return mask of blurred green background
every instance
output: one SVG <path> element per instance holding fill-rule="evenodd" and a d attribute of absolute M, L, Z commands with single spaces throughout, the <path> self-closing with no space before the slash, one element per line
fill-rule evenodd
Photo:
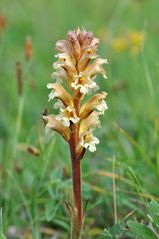
<path fill-rule="evenodd" d="M 51 81 L 52 65 L 55 60 L 55 51 L 54 47 L 57 40 L 65 38 L 68 31 L 80 27 L 93 32 L 101 41 L 99 55 L 103 58 L 107 58 L 109 63 L 106 67 L 108 79 L 106 80 L 99 76 L 97 80 L 102 90 L 108 92 L 107 102 L 109 109 L 101 118 L 102 128 L 97 130 L 96 134 L 100 141 L 96 152 L 92 154 L 88 152 L 83 160 L 83 202 L 89 201 L 86 212 L 85 231 L 84 238 L 106 238 L 100 236 L 103 230 L 113 225 L 115 221 L 114 207 L 117 207 L 117 221 L 123 220 L 126 215 L 134 210 L 133 217 L 147 222 L 145 205 L 151 199 L 159 200 L 159 113 L 158 109 L 159 99 L 159 90 L 158 75 L 159 69 L 158 49 L 159 27 L 158 17 L 159 5 L 159 0 L 114 0 L 110 1 L 102 0 L 75 1 L 71 0 L 37 0 L 31 1 L 1 0 L 0 5 L 0 75 L 1 79 L 0 98 L 0 204 L 2 208 L 1 220 L 4 233 L 10 238 L 51 238 L 52 233 L 57 238 L 68 238 L 69 228 L 69 218 L 65 209 L 64 202 L 70 194 L 71 186 L 71 171 L 68 147 L 61 137 L 56 134 L 52 135 L 45 135 L 41 114 L 46 107 L 53 113 L 52 104 L 48 104 L 48 91 L 45 85 Z M 16 62 L 21 62 L 24 82 L 23 95 L 19 96 L 17 91 L 16 70 Z M 25 58 L 25 42 L 28 35 L 32 42 L 32 56 L 29 63 Z M 112 179 L 116 179 L 115 189 L 116 193 L 116 201 L 114 197 Z M 120 238 L 135 238 L 129 235 L 122 234 Z M 113 157 L 115 161 L 115 173 L 113 169 Z M 39 156 L 34 155 L 35 150 Z M 15 229 L 15 235 L 11 230 Z"/>

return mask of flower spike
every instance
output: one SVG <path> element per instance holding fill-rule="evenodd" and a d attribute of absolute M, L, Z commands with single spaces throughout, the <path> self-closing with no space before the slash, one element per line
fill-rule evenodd
<path fill-rule="evenodd" d="M 50 83 L 47 85 L 48 89 L 51 89 L 51 93 L 49 95 L 49 101 L 55 98 L 58 99 L 58 102 L 54 104 L 54 108 L 59 109 L 60 113 L 56 116 L 51 115 L 51 119 L 55 121 L 60 122 L 64 127 L 69 128 L 70 132 L 74 133 L 74 126 L 76 129 L 76 133 L 75 148 L 78 148 L 79 144 L 82 147 L 91 151 L 95 151 L 95 145 L 99 142 L 92 134 L 92 132 L 95 128 L 100 126 L 99 116 L 104 113 L 104 111 L 108 109 L 105 99 L 108 94 L 104 92 L 93 95 L 87 102 L 80 106 L 80 102 L 86 94 L 91 93 L 99 88 L 95 81 L 97 74 L 102 74 L 105 79 L 106 77 L 106 73 L 103 67 L 103 64 L 107 64 L 107 59 L 100 59 L 96 52 L 98 48 L 99 44 L 99 39 L 95 37 L 93 33 L 78 29 L 73 31 L 69 31 L 65 40 L 59 40 L 56 44 L 56 49 L 60 52 L 56 54 L 57 61 L 53 65 L 55 72 L 52 73 L 52 78 L 58 81 L 55 83 Z M 65 80 L 67 84 L 67 89 L 62 85 L 63 81 L 61 80 Z M 49 128 L 50 123 L 45 126 Z M 48 117 L 44 119 L 48 119 L 49 115 Z"/>
<path fill-rule="evenodd" d="M 56 81 L 47 85 L 47 89 L 51 89 L 51 93 L 49 95 L 49 100 L 57 100 L 54 105 L 54 108 L 60 112 L 56 115 L 42 115 L 45 122 L 46 131 L 51 130 L 56 131 L 62 135 L 69 145 L 71 157 L 72 169 L 73 191 L 73 204 L 70 211 L 72 223 L 72 233 L 71 238 L 81 239 L 81 233 L 83 225 L 84 215 L 82 207 L 82 201 L 80 163 L 86 151 L 88 150 L 92 152 L 96 151 L 96 145 L 99 144 L 99 140 L 93 135 L 93 131 L 98 127 L 100 127 L 100 121 L 99 116 L 103 114 L 108 107 L 105 101 L 107 94 L 106 92 L 98 93 L 94 94 L 94 91 L 98 90 L 99 88 L 95 80 L 98 74 L 100 74 L 105 78 L 107 78 L 103 65 L 107 63 L 107 59 L 101 59 L 97 54 L 97 50 L 99 46 L 99 39 L 95 37 L 93 33 L 85 30 L 80 30 L 79 28 L 76 30 L 68 32 L 66 39 L 60 40 L 56 43 L 56 50 L 59 52 L 54 56 L 58 59 L 54 62 L 53 67 L 55 71 L 52 74 L 52 78 Z M 83 103 L 85 96 L 90 93 L 93 94 L 88 100 Z"/>

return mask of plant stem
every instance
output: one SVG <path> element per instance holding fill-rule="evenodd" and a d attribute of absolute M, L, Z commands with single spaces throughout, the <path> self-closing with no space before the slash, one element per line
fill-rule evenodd
<path fill-rule="evenodd" d="M 82 200 L 81 181 L 81 161 L 79 160 L 77 160 L 76 153 L 76 146 L 78 142 L 79 132 L 79 128 L 78 124 L 72 124 L 71 127 L 72 132 L 70 140 L 70 149 L 72 168 L 72 173 L 73 193 L 73 200 L 74 206 L 73 204 L 72 221 L 72 235 L 71 239 L 79 239 L 81 238 L 81 234 L 83 223 L 83 219 Z M 74 104 L 77 116 L 79 115 L 80 101 L 75 99 L 74 102 Z"/>
<path fill-rule="evenodd" d="M 72 171 L 73 187 L 73 192 L 74 202 L 74 206 L 77 210 L 77 214 L 80 222 L 82 219 L 82 203 L 81 182 L 81 168 L 80 161 L 75 160 L 77 159 L 72 158 Z"/>
<path fill-rule="evenodd" d="M 72 224 L 72 239 L 80 239 L 81 237 L 81 232 L 83 224 L 83 219 L 82 204 L 82 200 L 81 183 L 81 168 L 80 161 L 77 161 L 77 159 L 71 156 L 72 166 L 72 172 L 73 190 L 73 199 L 74 203 L 73 207 Z"/>

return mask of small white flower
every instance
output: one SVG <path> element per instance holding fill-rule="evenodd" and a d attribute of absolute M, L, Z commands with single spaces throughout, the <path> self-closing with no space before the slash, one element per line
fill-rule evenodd
<path fill-rule="evenodd" d="M 57 98 L 61 100 L 65 106 L 71 105 L 72 107 L 73 105 L 73 101 L 72 97 L 65 89 L 60 83 L 56 82 L 57 83 L 51 83 L 47 84 L 47 88 L 50 89 L 52 89 L 51 93 L 49 95 L 49 100 L 47 101 L 53 100 L 51 99 Z"/>
<path fill-rule="evenodd" d="M 69 106 L 65 108 L 60 108 L 60 114 L 56 116 L 56 119 L 60 120 L 63 124 L 64 126 L 68 127 L 70 126 L 70 122 L 73 122 L 75 124 L 79 122 L 80 118 L 78 117 L 77 116 L 74 108 L 70 106 Z"/>
<path fill-rule="evenodd" d="M 85 148 L 87 149 L 88 148 L 90 152 L 92 152 L 96 151 L 96 144 L 100 144 L 98 143 L 100 142 L 98 138 L 94 137 L 92 133 L 91 132 L 87 132 L 87 133 L 82 136 L 84 137 L 81 137 L 80 145 Z"/>
<path fill-rule="evenodd" d="M 48 101 L 52 100 L 52 99 L 56 98 L 60 95 L 59 92 L 55 91 L 57 90 L 52 89 L 51 93 L 48 95 L 48 99 L 49 97 Z M 51 89 L 53 84 L 52 83 L 48 83 L 50 84 L 47 84 L 47 88 L 50 89 Z"/>
<path fill-rule="evenodd" d="M 81 72 L 75 79 L 75 80 L 71 85 L 75 90 L 80 89 L 80 92 L 84 94 L 86 94 L 91 90 L 97 90 L 98 88 L 98 87 L 95 81 L 91 80 L 90 77 L 88 77 L 82 76 Z"/>
<path fill-rule="evenodd" d="M 100 103 L 100 105 L 99 103 L 96 107 L 97 110 L 101 112 L 101 114 L 104 114 L 104 111 L 108 109 L 108 107 L 105 101 L 103 99 Z"/>
<path fill-rule="evenodd" d="M 82 120 L 80 121 L 79 134 L 80 138 L 82 138 L 85 133 L 86 132 L 90 132 L 94 131 L 97 127 L 100 127 L 100 122 L 99 118 L 100 112 L 93 111 L 91 114 Z"/>
<path fill-rule="evenodd" d="M 99 93 L 91 97 L 87 102 L 83 104 L 80 110 L 80 118 L 83 119 L 89 116 L 94 110 L 98 110 L 99 112 L 99 114 L 103 114 L 106 109 L 108 108 L 106 102 L 103 100 L 106 98 L 107 94 L 106 92 L 101 92 L 103 93 Z"/>
<path fill-rule="evenodd" d="M 58 61 L 56 61 L 53 65 L 54 69 L 58 70 L 59 69 L 63 68 L 68 70 L 69 71 L 76 73 L 75 63 L 73 59 L 72 59 L 68 53 L 58 53 L 58 54 L 54 56 L 57 57 L 58 57 Z"/>

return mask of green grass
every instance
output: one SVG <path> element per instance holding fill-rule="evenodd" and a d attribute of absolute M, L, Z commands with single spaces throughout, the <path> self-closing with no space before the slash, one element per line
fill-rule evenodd
<path fill-rule="evenodd" d="M 31 230 L 32 237 L 36 239 L 52 237 L 42 234 L 43 229 L 52 229 L 51 234 L 58 234 L 57 238 L 69 238 L 69 217 L 65 208 L 64 202 L 70 196 L 71 184 L 71 171 L 68 147 L 62 138 L 57 135 L 45 135 L 43 123 L 41 119 L 41 113 L 47 107 L 52 111 L 52 105 L 47 102 L 48 91 L 46 87 L 47 82 L 51 82 L 52 64 L 55 60 L 54 56 L 55 52 L 54 47 L 56 41 L 65 37 L 68 30 L 73 29 L 79 26 L 94 32 L 101 40 L 101 46 L 98 53 L 104 58 L 108 58 L 109 64 L 106 68 L 108 76 L 107 80 L 97 77 L 102 90 L 108 91 L 107 101 L 109 109 L 102 118 L 102 128 L 95 132 L 101 142 L 94 154 L 87 153 L 83 160 L 83 202 L 89 201 L 86 212 L 86 217 L 84 233 L 84 238 L 108 238 L 106 232 L 100 236 L 103 231 L 115 224 L 113 197 L 113 158 L 115 157 L 116 182 L 115 186 L 116 194 L 117 220 L 121 228 L 117 238 L 135 238 L 126 226 L 127 220 L 137 220 L 146 225 L 149 220 L 147 216 L 147 206 L 151 199 L 159 201 L 159 189 L 158 185 L 159 177 L 159 113 L 158 109 L 159 101 L 159 77 L 158 41 L 159 35 L 158 14 L 159 2 L 155 0 L 114 0 L 110 1 L 102 0 L 76 1 L 70 0 L 64 1 L 60 0 L 48 1 L 37 0 L 31 1 L 6 0 L 0 2 L 0 13 L 6 17 L 7 26 L 0 36 L 0 107 L 1 111 L 0 124 L 0 206 L 3 210 L 0 219 L 0 234 L 7 234 L 12 225 L 23 234 Z M 131 54 L 129 50 L 119 53 L 112 51 L 112 40 L 120 36 L 125 36 L 129 30 L 144 31 L 145 35 L 142 52 L 136 55 Z M 24 73 L 24 96 L 20 98 L 17 93 L 15 65 L 18 60 L 22 62 Z M 31 35 L 33 46 L 33 55 L 29 66 L 25 61 L 24 43 L 27 35 Z M 27 152 L 25 145 L 33 145 L 40 150 L 40 156 L 36 157 Z M 133 232 L 135 225 L 129 221 L 129 225 Z M 134 212 L 128 217 L 130 212 Z"/>

